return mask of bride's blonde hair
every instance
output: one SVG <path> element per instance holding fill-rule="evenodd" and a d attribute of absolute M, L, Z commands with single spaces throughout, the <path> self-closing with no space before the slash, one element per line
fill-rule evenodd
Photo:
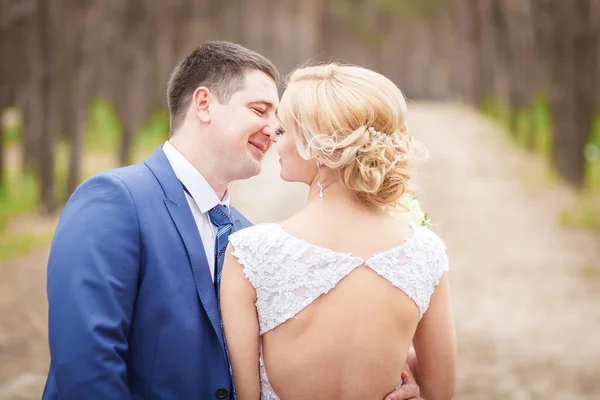
<path fill-rule="evenodd" d="M 286 92 L 287 100 L 285 109 L 280 108 L 280 113 L 288 114 L 286 120 L 295 124 L 289 130 L 293 133 L 300 155 L 307 160 L 313 159 L 332 169 L 339 170 L 341 183 L 368 206 L 392 207 L 408 189 L 411 162 L 417 157 L 426 156 L 425 148 L 409 135 L 406 120 L 406 102 L 403 94 L 393 82 L 384 76 L 366 68 L 332 63 L 323 65 L 299 68 L 290 75 Z"/>

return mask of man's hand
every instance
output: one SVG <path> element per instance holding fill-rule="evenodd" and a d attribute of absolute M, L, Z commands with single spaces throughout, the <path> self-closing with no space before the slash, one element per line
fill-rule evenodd
<path fill-rule="evenodd" d="M 406 363 L 402 371 L 401 375 L 402 381 L 402 385 L 393 392 L 386 396 L 384 400 L 420 400 L 420 389 L 415 380 L 409 367 L 408 363 Z"/>

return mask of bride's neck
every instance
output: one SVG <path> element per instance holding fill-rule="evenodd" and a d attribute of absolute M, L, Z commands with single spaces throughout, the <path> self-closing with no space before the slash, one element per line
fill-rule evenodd
<path fill-rule="evenodd" d="M 316 179 L 310 186 L 308 197 L 308 207 L 314 207 L 325 208 L 329 210 L 334 210 L 338 211 L 347 210 L 355 212 L 362 211 L 366 211 L 365 206 L 347 189 L 343 187 L 339 180 L 335 179 L 331 179 L 323 178 L 323 197 L 320 196 L 320 190 Z"/>

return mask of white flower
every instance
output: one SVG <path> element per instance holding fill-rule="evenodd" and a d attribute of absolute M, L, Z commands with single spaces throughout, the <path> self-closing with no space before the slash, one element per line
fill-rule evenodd
<path fill-rule="evenodd" d="M 417 198 L 412 193 L 406 193 L 401 197 L 397 206 L 390 211 L 390 215 L 391 215 L 399 220 L 409 223 L 413 223 L 424 226 L 428 225 L 430 221 L 426 213 L 423 212 Z"/>

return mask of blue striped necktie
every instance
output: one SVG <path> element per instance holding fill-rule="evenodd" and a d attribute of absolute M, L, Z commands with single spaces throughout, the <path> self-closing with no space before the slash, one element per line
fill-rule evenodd
<path fill-rule="evenodd" d="M 233 382 L 231 363 L 230 362 L 226 340 L 224 335 L 222 318 L 220 312 L 220 283 L 225 255 L 225 253 L 228 243 L 228 238 L 233 229 L 233 224 L 227 209 L 225 205 L 219 204 L 208 212 L 211 221 L 217 228 L 215 244 L 214 285 L 217 299 L 217 303 L 219 308 L 220 324 L 223 335 L 225 351 L 229 368 L 233 390 L 233 394 L 232 398 L 235 400 L 236 396 L 235 386 Z"/>

